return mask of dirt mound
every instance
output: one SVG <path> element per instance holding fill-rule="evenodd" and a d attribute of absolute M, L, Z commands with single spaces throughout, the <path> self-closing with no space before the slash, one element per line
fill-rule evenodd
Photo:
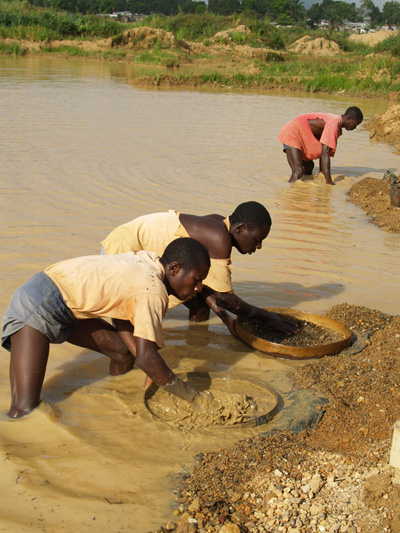
<path fill-rule="evenodd" d="M 393 105 L 383 114 L 374 116 L 364 127 L 370 132 L 370 138 L 379 141 L 383 141 L 392 144 L 400 151 L 400 105 Z"/>
<path fill-rule="evenodd" d="M 122 46 L 130 46 L 137 49 L 148 49 L 153 48 L 156 43 L 168 46 L 173 46 L 176 44 L 174 35 L 170 32 L 165 31 L 161 29 L 157 29 L 148 27 L 141 27 L 137 28 L 134 28 L 123 33 L 111 39 L 111 47 Z"/>
<path fill-rule="evenodd" d="M 386 180 L 367 177 L 356 183 L 350 188 L 347 194 L 351 201 L 358 206 L 370 217 L 370 221 L 385 231 L 396 233 L 400 233 L 400 208 L 391 206 L 390 201 L 390 183 Z"/>
<path fill-rule="evenodd" d="M 219 43 L 221 42 L 225 44 L 233 44 L 232 34 L 238 33 L 243 34 L 251 34 L 251 29 L 244 25 L 241 25 L 234 28 L 227 30 L 221 31 L 215 34 L 210 40 L 213 43 Z"/>
<path fill-rule="evenodd" d="M 288 49 L 288 51 L 305 55 L 325 56 L 329 56 L 338 55 L 341 51 L 339 46 L 336 42 L 328 40 L 324 38 L 320 38 L 312 39 L 306 35 L 291 45 Z"/>
<path fill-rule="evenodd" d="M 324 408 L 323 418 L 315 428 L 296 435 L 289 432 L 282 432 L 244 439 L 228 448 L 200 455 L 192 473 L 182 479 L 179 523 L 166 528 L 177 532 L 200 531 L 227 533 L 293 531 L 365 532 L 400 531 L 400 477 L 397 470 L 388 466 L 392 426 L 398 415 L 400 404 L 398 385 L 400 377 L 399 343 L 400 333 L 400 317 L 387 315 L 379 311 L 342 303 L 332 308 L 326 315 L 342 322 L 351 329 L 369 335 L 368 343 L 362 351 L 354 355 L 342 354 L 313 361 L 296 370 L 292 375 L 297 388 L 318 390 L 328 396 L 329 402 Z"/>
<path fill-rule="evenodd" d="M 398 31 L 388 30 L 382 30 L 374 33 L 360 34 L 352 34 L 349 38 L 349 40 L 356 42 L 365 44 L 370 46 L 374 46 L 378 43 L 385 40 L 398 34 Z"/>

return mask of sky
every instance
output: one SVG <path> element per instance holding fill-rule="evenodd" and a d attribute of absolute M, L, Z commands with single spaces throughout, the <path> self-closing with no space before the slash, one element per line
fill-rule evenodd
<path fill-rule="evenodd" d="M 303 4 L 306 9 L 308 9 L 315 3 L 320 3 L 323 1 L 321 0 L 300 0 Z M 382 11 L 384 3 L 389 0 L 373 0 L 374 5 L 380 9 L 380 11 Z M 343 0 L 348 2 L 346 3 L 351 3 L 355 2 L 357 8 L 358 6 L 359 8 L 360 2 L 361 1 L 357 0 L 345 0 Z"/>

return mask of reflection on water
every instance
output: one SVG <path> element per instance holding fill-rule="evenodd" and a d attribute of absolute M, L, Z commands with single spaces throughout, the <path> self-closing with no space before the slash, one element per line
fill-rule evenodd
<path fill-rule="evenodd" d="M 229 214 L 240 201 L 255 199 L 267 206 L 273 219 L 273 228 L 262 250 L 249 257 L 233 253 L 235 291 L 245 299 L 259 306 L 285 306 L 320 312 L 344 301 L 397 314 L 396 288 L 399 284 L 400 236 L 385 233 L 369 223 L 361 211 L 345 199 L 349 186 L 365 175 L 380 178 L 387 169 L 398 172 L 400 159 L 388 145 L 370 142 L 367 131 L 343 132 L 333 164 L 336 187 L 327 187 L 322 178 L 288 185 L 289 168 L 276 135 L 282 126 L 297 114 L 318 110 L 340 114 L 350 105 L 360 105 L 366 117 L 386 110 L 388 103 L 347 97 L 253 92 L 166 91 L 135 89 L 127 83 L 133 75 L 131 65 L 49 59 L 0 57 L 0 142 L 2 147 L 0 233 L 2 251 L 0 309 L 2 314 L 14 289 L 30 276 L 59 259 L 99 252 L 99 243 L 114 226 L 143 214 L 174 208 L 184 212 Z M 197 452 L 216 449 L 257 430 L 187 432 L 181 433 L 154 421 L 143 407 L 143 373 L 138 370 L 118 378 L 108 378 L 106 358 L 65 345 L 52 347 L 41 408 L 21 422 L 0 417 L 2 479 L 0 524 L 5 531 L 121 530 L 135 524 L 135 532 L 147 531 L 172 518 L 171 479 L 190 463 Z M 280 408 L 288 403 L 289 381 L 285 373 L 300 363 L 273 359 L 251 351 L 214 318 L 207 324 L 187 324 L 185 309 L 178 308 L 169 313 L 165 323 L 166 348 L 161 353 L 177 373 L 205 368 L 212 372 L 237 372 L 273 385 L 280 397 Z M 8 354 L 2 349 L 0 411 L 4 413 L 9 405 Z"/>

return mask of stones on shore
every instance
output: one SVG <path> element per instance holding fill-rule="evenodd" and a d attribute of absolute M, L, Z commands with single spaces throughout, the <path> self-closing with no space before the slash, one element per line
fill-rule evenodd
<path fill-rule="evenodd" d="M 298 388 L 316 390 L 329 397 L 322 419 L 314 429 L 307 428 L 297 434 L 287 430 L 241 440 L 227 449 L 201 454 L 191 474 L 183 480 L 179 494 L 179 506 L 174 523 L 178 533 L 216 533 L 229 526 L 227 533 L 268 533 L 400 533 L 400 471 L 388 466 L 392 435 L 392 426 L 400 410 L 400 315 L 393 316 L 362 307 L 342 304 L 332 308 L 326 315 L 343 323 L 352 330 L 369 334 L 368 342 L 362 350 L 354 354 L 342 353 L 336 356 L 313 361 L 295 371 L 293 378 Z"/>
<path fill-rule="evenodd" d="M 337 454 L 322 452 L 318 452 L 307 457 L 304 467 L 298 466 L 295 472 L 277 469 L 257 474 L 243 493 L 234 493 L 224 501 L 202 501 L 189 492 L 184 493 L 186 501 L 193 501 L 188 507 L 184 502 L 180 508 L 182 512 L 180 520 L 175 529 L 176 533 L 273 533 L 277 532 L 288 533 L 362 533 L 366 532 L 379 533 L 394 531 L 390 526 L 391 515 L 385 504 L 390 498 L 399 498 L 399 487 L 395 485 L 398 473 L 395 469 L 382 463 L 373 466 L 365 467 Z M 172 531 L 168 526 L 157 531 L 159 532 Z"/>

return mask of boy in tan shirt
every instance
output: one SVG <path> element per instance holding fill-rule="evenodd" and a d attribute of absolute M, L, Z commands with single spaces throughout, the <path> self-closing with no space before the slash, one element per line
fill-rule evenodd
<path fill-rule="evenodd" d="M 189 320 L 199 322 L 209 318 L 210 307 L 227 326 L 231 333 L 235 335 L 235 320 L 226 312 L 228 311 L 242 318 L 258 318 L 264 320 L 272 328 L 293 334 L 296 330 L 294 325 L 276 314 L 247 303 L 234 293 L 232 286 L 231 271 L 232 267 L 231 258 L 232 248 L 236 248 L 241 254 L 251 254 L 262 248 L 262 242 L 269 234 L 272 222 L 267 209 L 260 202 L 250 201 L 238 205 L 230 216 L 225 217 L 218 214 L 200 216 L 180 213 L 174 210 L 141 216 L 114 229 L 101 243 L 105 254 L 117 254 L 133 250 L 152 250 L 159 254 L 174 238 L 191 237 L 202 243 L 208 251 L 211 261 L 211 265 L 208 276 L 204 281 L 204 289 L 201 295 L 185 304 L 190 309 Z M 182 303 L 170 297 L 170 308 Z"/>
<path fill-rule="evenodd" d="M 9 417 L 18 418 L 32 411 L 40 402 L 40 396 L 46 368 L 50 343 L 61 343 L 66 341 L 89 350 L 100 352 L 110 358 L 110 375 L 121 375 L 132 369 L 135 362 L 156 384 L 189 401 L 194 401 L 196 394 L 170 370 L 157 351 L 164 346 L 162 331 L 162 321 L 168 308 L 168 297 L 170 293 L 181 300 L 193 298 L 202 290 L 202 281 L 207 275 L 210 265 L 209 255 L 204 246 L 190 238 L 182 238 L 169 244 L 160 258 L 155 252 L 141 251 L 109 256 L 88 256 L 71 259 L 54 264 L 29 280 L 16 291 L 4 315 L 2 330 L 2 346 L 11 351 L 10 374 L 12 397 Z M 102 317 L 115 319 L 114 326 L 105 321 Z M 128 320 L 131 326 L 119 328 L 119 323 L 125 324 Z"/>

